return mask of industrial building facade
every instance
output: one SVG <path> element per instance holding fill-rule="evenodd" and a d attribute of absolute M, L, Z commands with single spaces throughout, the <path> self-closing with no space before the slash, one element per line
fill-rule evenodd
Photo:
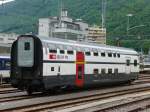
<path fill-rule="evenodd" d="M 39 19 L 39 30 L 38 34 L 41 36 L 61 38 L 64 39 L 68 39 L 80 41 L 86 41 L 96 43 L 102 44 L 106 44 L 106 29 L 104 29 L 97 27 L 89 27 L 89 25 L 81 20 L 82 19 L 76 19 L 74 22 L 72 18 L 68 17 L 68 13 L 67 10 L 62 10 L 61 15 L 60 17 L 56 17 L 42 18 Z"/>

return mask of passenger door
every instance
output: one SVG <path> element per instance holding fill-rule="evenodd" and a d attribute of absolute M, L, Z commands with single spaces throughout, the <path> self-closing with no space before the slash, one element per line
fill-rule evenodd
<path fill-rule="evenodd" d="M 83 86 L 84 82 L 84 61 L 85 61 L 84 57 L 84 53 L 82 52 L 77 52 L 76 57 L 76 86 L 81 87 Z"/>
<path fill-rule="evenodd" d="M 125 68 L 126 74 L 130 74 L 131 72 L 131 58 L 127 57 L 126 59 L 126 63 Z"/>

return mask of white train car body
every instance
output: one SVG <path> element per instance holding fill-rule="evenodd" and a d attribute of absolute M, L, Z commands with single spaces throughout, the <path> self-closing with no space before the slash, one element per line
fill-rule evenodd
<path fill-rule="evenodd" d="M 36 91 L 37 87 L 44 89 L 48 89 L 59 86 L 75 86 L 82 87 L 88 85 L 103 85 L 107 84 L 110 85 L 115 83 L 118 84 L 132 81 L 138 78 L 139 66 L 138 54 L 135 50 L 125 48 L 109 46 L 79 42 L 59 39 L 51 38 L 38 38 L 37 36 L 29 35 L 21 35 L 13 45 L 11 54 L 12 60 L 11 59 L 12 64 L 11 71 L 12 81 L 12 85 L 17 86 L 20 88 L 25 88 L 29 90 Z M 23 84 L 18 85 L 20 81 Z M 16 65 L 17 69 L 13 70 Z"/>

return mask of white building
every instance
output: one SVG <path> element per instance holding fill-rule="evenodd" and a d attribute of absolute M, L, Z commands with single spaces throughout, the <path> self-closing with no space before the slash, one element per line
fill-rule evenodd
<path fill-rule="evenodd" d="M 39 35 L 42 36 L 56 37 L 61 38 L 77 40 L 82 40 L 84 39 L 86 34 L 87 34 L 86 29 L 88 28 L 88 24 L 81 21 L 82 20 L 73 21 L 73 19 L 68 17 L 68 13 L 67 10 L 62 10 L 61 15 L 60 17 L 56 17 L 44 18 L 39 19 Z"/>
<path fill-rule="evenodd" d="M 61 15 L 60 17 L 56 17 L 42 18 L 39 19 L 39 31 L 38 33 L 40 36 L 53 37 L 61 38 L 65 39 L 78 40 L 82 41 L 83 40 L 94 43 L 106 44 L 106 29 L 102 29 L 98 27 L 88 27 L 90 26 L 86 23 L 81 20 L 83 19 L 76 19 L 74 22 L 72 18 L 68 17 L 68 13 L 67 10 L 62 10 Z"/>
<path fill-rule="evenodd" d="M 6 54 L 10 53 L 11 46 L 14 41 L 16 40 L 18 35 L 13 33 L 10 34 L 0 33 L 0 54 Z"/>
<path fill-rule="evenodd" d="M 16 40 L 18 35 L 13 33 L 8 34 L 2 33 L 0 33 L 0 44 L 11 44 Z"/>

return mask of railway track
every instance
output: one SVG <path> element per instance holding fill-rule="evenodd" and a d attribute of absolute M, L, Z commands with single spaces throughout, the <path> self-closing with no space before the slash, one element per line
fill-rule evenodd
<path fill-rule="evenodd" d="M 36 104 L 26 105 L 20 106 L 18 107 L 2 109 L 3 111 L 7 112 L 11 111 L 20 112 L 20 111 L 25 112 L 38 112 L 38 111 L 59 110 L 60 107 L 61 109 L 73 107 L 74 105 L 79 106 L 77 105 L 82 105 L 93 102 L 98 102 L 96 101 L 102 100 L 113 97 L 116 97 L 121 95 L 137 93 L 138 92 L 150 90 L 149 87 L 143 87 L 141 88 L 132 89 L 134 90 L 128 89 L 119 89 L 115 91 L 110 91 L 102 93 L 97 94 L 97 93 L 90 95 L 86 95 L 86 94 L 81 97 L 68 98 L 64 99 L 63 98 L 51 101 L 48 101 Z M 10 96 L 2 98 L 0 96 L 0 106 L 2 103 L 6 103 L 22 101 L 31 99 L 31 100 L 36 98 L 39 97 L 46 97 L 44 96 L 40 96 L 42 95 L 36 96 L 19 95 L 17 96 Z M 148 83 L 150 82 L 150 75 L 146 74 L 147 75 L 144 74 L 140 75 L 138 80 L 133 83 L 133 85 L 139 85 L 143 84 Z M 4 88 L 0 88 L 0 94 L 8 94 L 21 92 L 21 91 L 14 88 L 6 88 L 8 87 L 7 85 L 5 89 L 5 86 Z M 56 96 L 54 95 L 50 96 L 52 97 Z M 145 99 L 141 101 L 144 101 L 148 99 Z M 122 105 L 120 107 L 116 107 L 116 108 L 120 108 Z M 109 109 L 108 107 L 107 111 L 109 111 Z M 113 109 L 111 108 L 110 108 L 111 111 Z M 105 108 L 104 111 L 106 111 Z M 123 87 L 118 87 L 121 88 Z M 75 94 L 77 93 L 72 93 Z M 148 108 L 147 106 L 146 108 Z"/>
<path fill-rule="evenodd" d="M 7 109 L 2 110 L 5 112 L 9 112 L 13 111 L 18 112 L 33 112 L 50 111 L 48 110 L 53 111 L 61 109 L 61 110 L 65 108 L 69 108 L 74 106 L 77 105 L 75 106 L 86 104 L 93 102 L 95 102 L 107 99 L 111 99 L 111 98 L 120 96 L 132 94 L 146 92 L 148 91 L 150 95 L 150 87 L 144 87 L 140 88 L 136 88 L 132 89 L 130 88 L 122 90 L 120 89 L 121 90 L 116 90 L 108 92 L 97 93 L 91 94 L 86 95 L 88 94 L 86 94 L 82 96 L 70 97 L 72 96 L 65 98 L 67 97 L 59 99 L 51 101 L 44 102 L 36 104 L 28 105 L 20 107 L 13 108 Z"/>
<path fill-rule="evenodd" d="M 140 74 L 138 78 L 138 80 L 134 81 L 133 84 L 139 84 L 150 83 L 150 74 Z"/>
<path fill-rule="evenodd" d="M 135 100 L 133 101 L 126 102 L 121 104 L 121 103 L 112 107 L 110 107 L 100 110 L 100 109 L 97 111 L 110 112 L 121 112 L 123 110 L 127 112 L 140 112 L 138 111 L 150 112 L 145 110 L 149 110 L 147 109 L 150 108 L 150 98 L 146 97 L 148 98 L 133 99 Z"/>
<path fill-rule="evenodd" d="M 82 105 L 84 106 L 75 106 L 68 108 L 56 110 L 54 110 L 52 111 L 59 112 L 76 112 L 74 111 L 81 112 L 88 112 L 86 111 L 91 112 L 138 112 L 140 110 L 144 110 L 148 109 L 150 104 L 150 91 L 145 91 L 134 94 L 128 94 L 124 95 L 111 98 L 102 100 L 101 101 L 93 102 L 85 104 Z M 145 92 L 144 94 L 143 92 Z M 145 112 L 147 111 L 143 111 Z"/>
<path fill-rule="evenodd" d="M 8 88 L 13 87 L 9 84 L 1 84 L 0 86 L 0 90 L 2 88 Z"/>
<path fill-rule="evenodd" d="M 18 92 L 22 91 L 15 88 L 6 88 L 4 89 L 0 89 L 0 94 L 15 93 Z"/>

